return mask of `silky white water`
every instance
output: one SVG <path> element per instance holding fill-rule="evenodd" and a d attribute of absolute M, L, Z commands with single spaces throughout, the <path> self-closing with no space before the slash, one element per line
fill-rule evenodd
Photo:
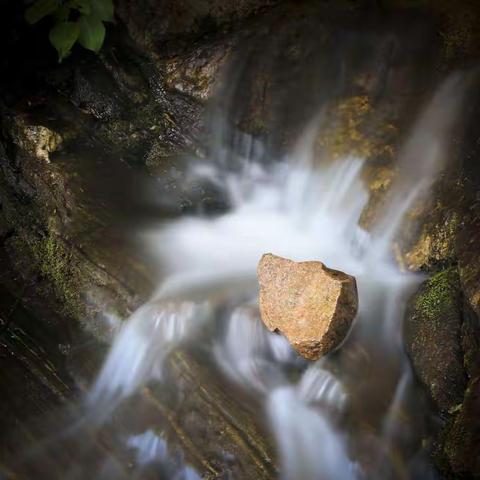
<path fill-rule="evenodd" d="M 412 382 L 410 367 L 402 351 L 401 327 L 406 299 L 420 278 L 400 272 L 392 257 L 390 247 L 405 213 L 428 189 L 444 165 L 447 153 L 446 142 L 459 112 L 466 77 L 456 74 L 445 81 L 424 111 L 398 159 L 396 181 L 387 196 L 380 221 L 370 234 L 358 225 L 360 216 L 370 197 L 362 179 L 363 159 L 351 157 L 316 165 L 314 154 L 314 141 L 324 122 L 321 114 L 310 125 L 295 147 L 283 158 L 265 161 L 264 149 L 258 141 L 242 134 L 235 136 L 234 168 L 228 168 L 228 149 L 223 143 L 213 147 L 212 157 L 192 167 L 187 176 L 220 188 L 231 206 L 225 213 L 213 217 L 198 215 L 185 216 L 154 228 L 144 234 L 147 245 L 162 269 L 162 279 L 154 297 L 130 318 L 119 333 L 89 398 L 89 409 L 107 411 L 151 381 L 162 381 L 162 367 L 166 357 L 180 342 L 194 342 L 201 327 L 213 321 L 216 309 L 220 304 L 228 310 L 226 324 L 220 332 L 213 328 L 211 354 L 223 374 L 249 394 L 263 397 L 264 407 L 278 451 L 280 477 L 290 480 L 319 479 L 402 478 L 426 478 L 433 474 L 424 466 L 416 466 L 417 458 L 405 455 L 397 444 L 406 438 L 418 436 L 413 425 L 402 425 L 398 413 L 402 409 L 408 412 Z M 268 332 L 260 321 L 257 302 L 256 267 L 261 255 L 269 252 L 295 260 L 320 260 L 329 266 L 356 275 L 361 306 L 351 333 L 338 351 L 315 363 L 303 364 L 282 336 Z M 370 425 L 369 438 L 377 457 L 365 465 L 356 445 L 365 441 L 365 434 L 358 425 L 363 421 Z M 139 453 L 141 463 L 154 455 L 165 456 L 166 447 L 159 448 L 148 432 L 145 437 L 130 438 L 129 443 L 137 446 L 149 441 L 148 454 Z M 301 365 L 301 373 L 297 380 L 291 380 L 285 371 L 294 363 Z M 393 456 L 400 456 L 404 465 L 400 472 Z"/>
<path fill-rule="evenodd" d="M 167 382 L 169 357 L 176 349 L 201 344 L 217 376 L 263 406 L 258 416 L 266 420 L 276 453 L 279 478 L 289 480 L 435 479 L 421 448 L 425 428 L 423 402 L 402 345 L 402 323 L 406 302 L 422 277 L 400 271 L 394 260 L 391 248 L 406 212 L 427 193 L 448 159 L 448 143 L 459 115 L 469 75 L 456 74 L 444 81 L 425 107 L 398 156 L 393 184 L 384 197 L 380 218 L 368 233 L 358 223 L 370 197 L 363 179 L 364 158 L 316 159 L 315 140 L 326 125 L 324 104 L 291 149 L 280 157 L 273 157 L 259 139 L 231 130 L 224 113 L 214 119 L 215 130 L 209 155 L 203 160 L 192 159 L 184 174 L 186 184 L 210 185 L 222 193 L 228 206 L 223 213 L 182 215 L 141 232 L 142 241 L 158 271 L 159 284 L 151 299 L 121 325 L 94 384 L 87 395 L 78 421 L 27 458 L 29 467 L 36 473 L 54 464 L 63 479 L 82 478 L 94 468 L 98 479 L 137 478 L 164 478 L 176 480 L 198 480 L 203 474 L 188 464 L 188 454 L 169 447 L 165 433 L 146 424 L 139 399 L 149 385 L 172 390 L 178 387 Z M 260 321 L 256 267 L 262 255 L 269 252 L 298 261 L 317 260 L 357 277 L 360 310 L 349 334 L 339 349 L 314 363 L 300 359 L 283 336 L 269 332 Z M 90 443 L 77 440 L 72 454 L 59 467 L 58 446 L 70 438 L 101 438 L 117 417 L 135 424 L 134 431 L 109 432 L 115 439 L 115 448 L 131 455 L 128 473 L 123 472 L 107 453 L 98 466 L 92 464 Z M 53 460 L 43 453 L 54 446 Z M 229 474 L 224 478 L 245 480 Z M 40 466 L 32 467 L 38 457 Z M 223 451 L 221 443 L 214 448 Z"/>

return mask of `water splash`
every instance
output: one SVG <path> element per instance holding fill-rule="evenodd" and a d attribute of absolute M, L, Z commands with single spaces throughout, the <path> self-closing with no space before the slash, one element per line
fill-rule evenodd
<path fill-rule="evenodd" d="M 260 393 L 265 394 L 275 386 L 287 383 L 281 366 L 283 366 L 294 359 L 295 355 L 293 350 L 285 338 L 267 331 L 261 321 L 257 305 L 239 307 L 233 310 L 229 319 L 225 336 L 215 345 L 214 350 L 216 360 L 225 373 L 237 383 Z"/>
<path fill-rule="evenodd" d="M 316 362 L 305 371 L 300 380 L 298 386 L 298 396 L 305 402 L 309 404 L 315 403 L 319 403 L 326 407 L 334 409 L 342 412 L 346 405 L 347 395 L 342 385 L 337 378 L 327 370 L 323 369 L 320 362 Z"/>
<path fill-rule="evenodd" d="M 209 303 L 196 304 L 192 302 L 175 303 L 171 302 L 152 301 L 139 308 L 125 324 L 119 333 L 97 379 L 88 396 L 87 401 L 90 408 L 96 412 L 101 412 L 101 416 L 106 418 L 117 405 L 125 398 L 134 393 L 152 379 L 161 380 L 163 363 L 168 354 L 182 341 L 197 331 L 208 317 L 210 312 Z"/>
<path fill-rule="evenodd" d="M 201 480 L 200 476 L 194 469 L 179 462 L 172 461 L 172 457 L 169 455 L 167 443 L 162 437 L 151 430 L 148 430 L 141 434 L 130 436 L 127 440 L 127 445 L 136 450 L 136 461 L 137 470 L 141 470 L 156 463 L 156 467 L 154 470 L 156 479 L 159 471 L 163 473 L 163 478 L 168 478 L 174 480 Z"/>
<path fill-rule="evenodd" d="M 399 172 L 395 184 L 386 199 L 386 207 L 383 212 L 382 218 L 375 227 L 375 232 L 380 240 L 377 251 L 378 256 L 384 255 L 398 229 L 405 214 L 414 203 L 428 194 L 429 189 L 438 175 L 447 164 L 448 158 L 451 152 L 449 147 L 454 129 L 458 121 L 468 88 L 475 76 L 473 72 L 465 73 L 458 72 L 451 75 L 440 85 L 427 107 L 420 115 L 400 153 L 398 162 Z"/>
<path fill-rule="evenodd" d="M 151 430 L 148 430 L 141 434 L 130 436 L 127 440 L 127 445 L 135 449 L 136 451 L 136 462 L 140 465 L 145 465 L 157 461 L 163 461 L 167 459 L 167 442 L 160 436 Z"/>

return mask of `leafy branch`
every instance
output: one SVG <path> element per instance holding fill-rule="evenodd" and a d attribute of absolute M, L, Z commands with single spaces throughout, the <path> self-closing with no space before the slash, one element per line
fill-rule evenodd
<path fill-rule="evenodd" d="M 46 17 L 50 16 L 54 18 L 54 24 L 49 33 L 49 40 L 58 52 L 60 62 L 70 54 L 72 48 L 77 42 L 85 48 L 97 53 L 103 45 L 105 37 L 105 27 L 104 23 L 113 21 L 114 8 L 112 0 L 38 0 L 25 11 L 25 19 L 30 24 L 34 24 Z"/>

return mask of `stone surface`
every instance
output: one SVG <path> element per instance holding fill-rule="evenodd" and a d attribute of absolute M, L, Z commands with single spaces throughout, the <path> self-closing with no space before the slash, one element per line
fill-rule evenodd
<path fill-rule="evenodd" d="M 345 337 L 357 312 L 358 304 L 357 288 L 355 278 L 342 272 L 330 269 L 318 261 L 296 262 L 270 254 L 265 254 L 258 265 L 258 275 L 260 287 L 260 309 L 262 320 L 270 331 L 279 331 L 285 335 L 297 352 L 308 359 L 315 360 L 338 346 Z"/>
<path fill-rule="evenodd" d="M 470 380 L 463 403 L 458 406 L 455 416 L 446 426 L 442 439 L 442 450 L 439 455 L 442 462 L 447 462 L 447 468 L 452 474 L 450 478 L 457 478 L 476 479 L 480 478 L 480 457 L 478 454 L 478 448 L 480 444 L 480 422 L 478 417 L 478 413 L 480 408 L 480 376 L 476 376 Z"/>
<path fill-rule="evenodd" d="M 459 404 L 461 404 L 466 384 L 466 377 L 463 365 L 463 353 L 461 345 L 462 316 L 461 311 L 461 296 L 458 273 L 456 268 L 452 267 L 435 275 L 423 284 L 411 303 L 410 310 L 406 318 L 404 330 L 406 349 L 415 367 L 416 374 L 425 386 L 438 410 L 442 415 L 446 415 Z"/>
<path fill-rule="evenodd" d="M 190 96 L 195 99 L 201 102 L 205 101 L 211 98 L 215 89 L 215 85 L 221 76 L 221 70 L 223 66 L 228 60 L 231 53 L 232 43 L 232 39 L 228 37 L 211 42 L 206 42 L 192 52 L 185 56 L 177 56 L 166 60 L 165 65 L 165 84 L 169 88 Z"/>
<path fill-rule="evenodd" d="M 479 400 L 480 352 L 480 253 L 478 247 L 480 239 L 480 212 L 478 187 L 480 183 L 478 131 L 474 126 L 480 115 L 480 99 L 478 94 L 470 94 L 467 112 L 468 122 L 461 134 L 463 139 L 452 151 L 451 167 L 436 184 L 430 202 L 410 212 L 411 220 L 418 225 L 419 229 L 403 228 L 410 240 L 404 236 L 406 252 L 400 262 L 406 269 L 426 271 L 434 275 L 420 289 L 411 302 L 405 323 L 405 347 L 411 358 L 414 370 L 436 407 L 435 411 L 442 419 L 438 434 L 434 439 L 433 459 L 443 478 L 480 478 L 480 466 L 477 453 L 480 442 Z"/>
<path fill-rule="evenodd" d="M 276 4 L 278 0 L 201 0 L 194 2 L 180 0 L 165 0 L 160 2 L 156 0 L 145 0 L 141 2 L 141 8 L 138 1 L 130 0 L 116 1 L 116 15 L 127 27 L 129 35 L 146 50 L 161 55 L 168 51 L 175 51 L 183 42 L 190 43 L 195 39 L 216 30 L 230 28 L 232 23 L 236 23 Z"/>

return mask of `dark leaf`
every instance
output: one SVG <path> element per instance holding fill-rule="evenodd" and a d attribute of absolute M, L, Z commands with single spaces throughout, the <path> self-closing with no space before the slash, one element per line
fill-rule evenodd
<path fill-rule="evenodd" d="M 58 9 L 55 14 L 55 18 L 57 22 L 63 22 L 61 23 L 68 21 L 70 12 L 70 8 L 68 6 L 64 5 L 59 8 Z"/>
<path fill-rule="evenodd" d="M 43 18 L 55 12 L 59 6 L 58 0 L 38 0 L 37 2 L 27 9 L 25 13 L 25 17 L 26 21 L 30 24 L 36 23 Z"/>
<path fill-rule="evenodd" d="M 79 36 L 79 43 L 85 48 L 97 52 L 100 50 L 103 44 L 105 36 L 105 27 L 100 19 L 94 15 L 82 16 L 79 20 L 80 33 Z"/>
<path fill-rule="evenodd" d="M 75 22 L 59 22 L 50 30 L 49 37 L 51 43 L 56 49 L 58 53 L 60 62 L 69 54 L 72 47 L 78 38 L 79 34 L 79 25 Z"/>

